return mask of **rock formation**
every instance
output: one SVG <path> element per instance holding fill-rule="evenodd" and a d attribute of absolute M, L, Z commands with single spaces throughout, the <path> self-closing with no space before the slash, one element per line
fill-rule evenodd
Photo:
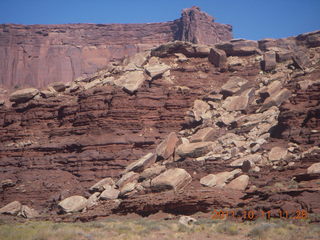
<path fill-rule="evenodd" d="M 213 22 L 213 18 L 202 12 L 197 7 L 183 10 L 181 19 L 162 23 L 132 24 L 77 24 L 55 25 L 22 25 L 4 24 L 0 25 L 0 84 L 7 88 L 22 87 L 44 87 L 50 83 L 59 81 L 68 82 L 76 78 L 90 74 L 106 66 L 108 63 L 167 42 L 177 40 L 189 41 L 200 44 L 211 44 L 232 39 L 231 26 Z"/>
<path fill-rule="evenodd" d="M 320 114 L 320 67 L 320 30 L 286 39 L 266 39 L 259 41 L 238 40 L 207 46 L 180 41 L 170 42 L 128 58 L 120 64 L 111 65 L 106 69 L 58 88 L 51 86 L 32 97 L 19 102 L 12 98 L 0 107 L 0 163 L 1 201 L 4 205 L 14 201 L 30 206 L 43 213 L 56 214 L 61 208 L 61 203 L 77 196 L 77 201 L 71 201 L 70 206 L 81 212 L 63 216 L 61 219 L 88 220 L 113 214 L 137 213 L 144 216 L 161 211 L 176 214 L 192 214 L 199 211 L 208 212 L 212 209 L 230 208 L 240 210 L 274 210 L 274 216 L 279 208 L 293 214 L 299 209 L 304 209 L 313 214 L 320 214 L 319 196 Z M 217 48 L 224 57 L 212 62 Z M 266 68 L 266 61 L 276 61 L 272 68 Z M 76 204 L 80 198 L 81 208 Z M 223 67 L 218 63 L 223 60 Z"/>

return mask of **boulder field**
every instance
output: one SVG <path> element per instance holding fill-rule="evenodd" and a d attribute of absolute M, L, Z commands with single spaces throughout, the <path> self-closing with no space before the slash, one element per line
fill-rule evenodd
<path fill-rule="evenodd" d="M 68 83 L 54 82 L 45 89 L 27 89 L 15 91 L 0 107 L 0 153 L 1 213 L 18 215 L 23 205 L 37 213 L 36 217 L 42 218 L 90 220 L 114 214 L 136 213 L 145 216 L 161 211 L 174 214 L 193 214 L 200 211 L 208 213 L 213 209 L 260 210 L 267 211 L 280 209 L 294 215 L 298 209 L 304 209 L 312 216 L 320 216 L 320 176 L 319 163 L 320 147 L 320 31 L 283 39 L 266 39 L 258 41 L 234 40 L 213 45 L 203 45 L 180 41 L 170 42 L 127 58 L 120 62 L 114 63 L 87 77 Z"/>

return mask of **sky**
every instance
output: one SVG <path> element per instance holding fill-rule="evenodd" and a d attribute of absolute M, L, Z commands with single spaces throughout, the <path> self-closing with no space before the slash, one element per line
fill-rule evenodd
<path fill-rule="evenodd" d="M 0 24 L 4 23 L 27 24 L 54 24 L 77 23 L 145 23 L 169 21 L 180 18 L 182 9 L 194 6 L 198 6 L 210 15 L 215 17 L 216 22 L 230 24 L 233 26 L 233 30 L 234 38 L 242 38 L 256 40 L 266 38 L 280 38 L 298 35 L 298 34 L 316 30 L 320 30 L 320 0 L 116 0 L 16 0 L 0 0 Z"/>

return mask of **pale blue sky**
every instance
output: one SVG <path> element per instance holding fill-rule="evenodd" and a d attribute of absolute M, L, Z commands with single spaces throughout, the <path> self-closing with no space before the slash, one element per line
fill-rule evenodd
<path fill-rule="evenodd" d="M 286 37 L 320 29 L 320 0 L 156 0 L 152 1 L 148 0 L 120 0 L 116 1 L 110 0 L 27 0 L 0 0 L 0 23 L 33 24 L 52 24 L 75 23 L 140 23 L 169 21 L 179 18 L 182 9 L 197 5 L 204 11 L 215 17 L 217 22 L 231 24 L 234 29 L 234 38 L 240 38 L 253 39 L 255 40 L 270 37 L 275 38 Z"/>

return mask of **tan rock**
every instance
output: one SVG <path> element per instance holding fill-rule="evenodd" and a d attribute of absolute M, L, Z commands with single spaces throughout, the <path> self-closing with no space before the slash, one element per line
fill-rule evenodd
<path fill-rule="evenodd" d="M 63 82 L 53 82 L 55 83 L 51 83 L 50 86 L 57 92 L 61 92 L 65 91 L 65 90 L 67 87 L 65 83 Z"/>
<path fill-rule="evenodd" d="M 0 214 L 2 214 L 17 215 L 20 211 L 22 206 L 20 202 L 16 201 L 14 201 L 6 205 L 0 209 Z"/>
<path fill-rule="evenodd" d="M 201 100 L 195 100 L 194 104 L 193 109 L 194 116 L 196 121 L 201 121 L 199 120 L 207 118 L 206 114 L 210 109 L 210 105 L 205 102 Z"/>
<path fill-rule="evenodd" d="M 40 91 L 34 88 L 25 88 L 27 89 L 23 89 L 13 92 L 10 96 L 9 100 L 12 102 L 20 103 L 29 101 L 37 95 L 38 95 L 39 92 Z"/>
<path fill-rule="evenodd" d="M 175 132 L 171 132 L 157 147 L 156 149 L 156 153 L 158 157 L 158 158 L 166 160 L 167 159 L 174 153 L 175 148 L 179 141 L 179 139 L 176 134 Z"/>
<path fill-rule="evenodd" d="M 213 47 L 210 51 L 208 59 L 214 66 L 220 68 L 221 70 L 225 70 L 227 67 L 227 57 L 225 52 L 224 51 Z"/>
<path fill-rule="evenodd" d="M 35 218 L 39 216 L 39 214 L 36 210 L 29 207 L 25 205 L 22 205 L 21 210 L 19 214 L 21 216 L 28 219 Z"/>
<path fill-rule="evenodd" d="M 195 158 L 202 156 L 207 153 L 211 151 L 213 144 L 213 142 L 196 142 L 194 143 L 188 143 L 179 145 L 176 150 L 175 153 L 182 158 L 190 157 Z"/>
<path fill-rule="evenodd" d="M 168 189 L 172 189 L 176 191 L 182 189 L 192 181 L 192 178 L 188 172 L 183 169 L 178 168 L 174 168 L 168 170 L 151 180 L 151 188 L 156 191 L 159 191 Z"/>
<path fill-rule="evenodd" d="M 163 165 L 156 165 L 158 166 L 153 166 L 147 169 L 146 169 L 141 173 L 140 178 L 143 179 L 149 179 L 153 178 L 157 176 L 166 170 L 166 167 Z"/>
<path fill-rule="evenodd" d="M 40 92 L 40 94 L 43 98 L 47 98 L 54 97 L 58 94 L 55 92 L 53 92 L 48 90 L 44 90 Z"/>
<path fill-rule="evenodd" d="M 307 170 L 308 175 L 309 174 L 320 173 L 320 163 L 316 163 L 312 164 Z"/>
<path fill-rule="evenodd" d="M 262 159 L 262 158 L 261 154 L 250 154 L 252 155 L 245 156 L 241 158 L 237 159 L 230 163 L 230 166 L 235 167 L 241 167 L 245 161 L 249 161 L 253 166 L 256 163 L 260 162 Z"/>
<path fill-rule="evenodd" d="M 101 194 L 99 198 L 102 200 L 104 200 L 117 199 L 120 193 L 120 191 L 111 186 L 108 186 Z"/>
<path fill-rule="evenodd" d="M 87 203 L 88 200 L 85 198 L 81 196 L 73 196 L 69 197 L 60 202 L 58 205 L 62 210 L 63 212 L 68 213 L 78 212 L 82 210 L 86 207 Z"/>
<path fill-rule="evenodd" d="M 285 101 L 289 99 L 291 95 L 291 91 L 287 89 L 282 89 L 282 90 L 272 95 L 268 98 L 266 99 L 261 108 L 260 111 L 264 111 L 264 110 L 268 109 L 273 106 L 279 106 Z"/>
<path fill-rule="evenodd" d="M 89 191 L 92 192 L 101 192 L 105 190 L 106 188 L 106 187 L 110 186 L 114 186 L 115 184 L 114 180 L 112 178 L 108 177 L 109 178 L 105 178 L 101 180 L 92 186 L 90 187 Z"/>
<path fill-rule="evenodd" d="M 240 77 L 234 76 L 233 75 L 221 88 L 221 92 L 224 93 L 231 95 L 232 95 L 239 91 L 243 85 L 245 85 L 248 81 L 245 79 Z"/>
<path fill-rule="evenodd" d="M 149 64 L 145 66 L 146 71 L 148 75 L 152 78 L 154 78 L 162 76 L 166 71 L 170 70 L 170 66 L 169 66 L 165 64 L 161 63 L 162 64 L 153 65 L 149 65 Z"/>
<path fill-rule="evenodd" d="M 223 172 L 215 174 L 210 174 L 200 179 L 200 183 L 205 186 L 210 187 L 224 187 L 228 181 L 232 180 L 235 176 L 241 173 L 241 171 L 240 169 L 236 169 L 230 172 Z"/>
<path fill-rule="evenodd" d="M 119 78 L 113 81 L 118 86 L 122 87 L 127 91 L 130 93 L 134 93 L 144 82 L 145 81 L 145 77 L 143 71 L 138 70 L 140 71 L 131 71 L 127 72 L 124 74 Z"/>
<path fill-rule="evenodd" d="M 190 141 L 191 142 L 201 142 L 210 141 L 214 140 L 217 129 L 210 127 L 206 127 L 208 128 L 205 128 L 198 130 L 195 134 L 191 136 Z"/>
<path fill-rule="evenodd" d="M 187 227 L 189 227 L 193 225 L 193 224 L 197 222 L 197 220 L 196 219 L 189 216 L 181 216 L 179 219 L 179 223 Z"/>
<path fill-rule="evenodd" d="M 98 204 L 100 193 L 98 192 L 96 192 L 92 194 L 88 199 L 87 203 L 86 208 L 91 208 L 96 205 Z"/>
<path fill-rule="evenodd" d="M 247 96 L 231 96 L 227 98 L 226 98 L 224 102 L 223 103 L 222 107 L 228 111 L 237 111 L 244 110 L 247 108 L 249 99 Z"/>
<path fill-rule="evenodd" d="M 273 147 L 270 151 L 268 155 L 269 160 L 272 161 L 279 161 L 285 159 L 288 153 L 287 149 L 286 148 L 278 147 Z"/>
<path fill-rule="evenodd" d="M 247 188 L 249 181 L 249 176 L 247 175 L 242 175 L 238 177 L 230 182 L 226 187 L 230 189 L 238 190 L 243 191 Z"/>
<path fill-rule="evenodd" d="M 140 172 L 147 168 L 154 163 L 155 163 L 156 159 L 156 155 L 152 153 L 149 153 L 147 154 L 136 161 L 133 162 L 127 166 L 124 172 L 125 173 L 132 171 L 139 172 Z"/>
<path fill-rule="evenodd" d="M 127 183 L 130 182 L 134 181 L 138 179 L 140 175 L 137 173 L 131 171 L 126 173 L 117 181 L 116 186 L 118 186 L 120 188 Z"/>
<path fill-rule="evenodd" d="M 133 191 L 137 185 L 137 181 L 133 181 L 133 182 L 126 183 L 125 185 L 121 187 L 120 192 L 120 194 L 118 195 L 123 196 Z"/>

